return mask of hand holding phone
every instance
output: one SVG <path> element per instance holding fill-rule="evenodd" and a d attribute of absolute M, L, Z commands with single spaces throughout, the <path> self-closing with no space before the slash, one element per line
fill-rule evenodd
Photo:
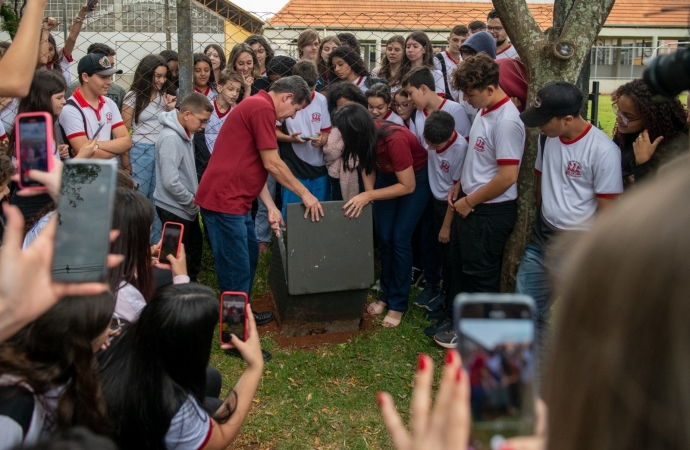
<path fill-rule="evenodd" d="M 19 178 L 18 180 L 20 188 L 34 190 L 46 190 L 44 185 L 28 176 L 29 171 L 34 170 L 46 172 L 52 171 L 54 159 L 52 154 L 54 145 L 53 140 L 53 120 L 48 113 L 42 112 L 21 113 L 16 117 L 15 127 L 16 131 L 15 142 Z"/>
<path fill-rule="evenodd" d="M 166 222 L 163 226 L 161 243 L 158 256 L 158 263 L 162 265 L 170 266 L 170 262 L 167 255 L 171 255 L 176 258 L 179 256 L 180 248 L 182 244 L 182 240 L 184 231 L 184 225 L 179 223 L 171 222 Z"/>
<path fill-rule="evenodd" d="M 220 304 L 220 343 L 232 346 L 231 336 L 233 334 L 243 341 L 247 341 L 247 329 L 248 325 L 247 316 L 248 298 L 246 294 L 241 292 L 225 292 L 221 295 Z"/>

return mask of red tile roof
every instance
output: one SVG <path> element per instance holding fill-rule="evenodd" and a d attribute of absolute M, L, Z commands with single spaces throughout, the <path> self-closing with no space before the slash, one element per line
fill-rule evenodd
<path fill-rule="evenodd" d="M 466 24 L 473 20 L 486 20 L 486 14 L 494 7 L 488 2 L 476 2 L 417 0 L 402 1 L 398 0 L 290 0 L 277 14 L 267 21 L 267 25 L 275 27 L 286 26 L 295 27 L 393 29 L 450 29 L 459 22 Z M 690 12 L 687 8 L 687 0 L 618 0 L 605 24 L 610 25 L 683 26 L 688 26 Z M 545 29 L 551 26 L 553 5 L 542 3 L 529 3 L 530 10 L 541 27 Z"/>

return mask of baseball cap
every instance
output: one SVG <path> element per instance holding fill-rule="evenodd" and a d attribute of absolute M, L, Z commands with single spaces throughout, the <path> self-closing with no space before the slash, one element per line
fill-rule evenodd
<path fill-rule="evenodd" d="M 560 81 L 548 83 L 538 91 L 534 102 L 532 106 L 519 115 L 524 124 L 530 127 L 537 127 L 543 125 L 554 117 L 561 117 L 578 112 L 581 108 L 583 100 L 583 94 L 576 86 L 566 82 Z"/>
<path fill-rule="evenodd" d="M 99 53 L 94 53 L 92 54 L 88 54 L 79 60 L 78 65 L 78 74 L 86 73 L 89 76 L 96 74 L 107 76 L 107 75 L 120 74 L 124 72 L 113 67 L 105 54 Z"/>

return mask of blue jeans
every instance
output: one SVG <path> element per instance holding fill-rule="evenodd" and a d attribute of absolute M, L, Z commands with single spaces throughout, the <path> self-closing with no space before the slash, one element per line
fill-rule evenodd
<path fill-rule="evenodd" d="M 228 291 L 250 294 L 254 279 L 259 256 L 258 243 L 255 235 L 251 212 L 244 215 L 237 215 L 221 213 L 208 210 L 202 208 L 201 212 L 209 237 L 214 257 L 217 278 L 221 293 Z"/>
<path fill-rule="evenodd" d="M 538 325 L 542 325 L 547 316 L 547 312 L 548 304 L 551 292 L 549 279 L 544 262 L 544 253 L 533 244 L 529 243 L 526 248 L 519 266 L 516 278 L 516 293 L 524 294 L 533 298 L 536 304 Z"/>
<path fill-rule="evenodd" d="M 314 196 L 321 202 L 327 201 L 328 197 L 328 176 L 326 175 L 315 179 L 307 179 L 297 178 L 307 189 Z M 284 187 L 281 187 L 282 199 L 283 199 L 282 210 L 283 219 L 286 220 L 287 217 L 286 212 L 287 203 L 300 203 L 302 202 L 301 198 L 291 191 Z"/>
<path fill-rule="evenodd" d="M 268 218 L 267 208 L 261 200 L 257 198 L 258 203 L 258 207 L 255 219 L 255 234 L 258 242 L 265 242 L 267 243 L 271 241 L 272 232 Z M 275 199 L 276 183 L 275 179 L 269 174 L 266 183 L 268 187 L 271 197 Z"/>
<path fill-rule="evenodd" d="M 387 303 L 390 310 L 404 313 L 408 308 L 408 300 L 410 288 L 410 275 L 412 268 L 412 246 L 411 241 L 414 230 L 431 196 L 426 166 L 415 172 L 416 187 L 414 192 L 404 196 L 388 200 L 376 201 L 373 206 L 374 221 L 379 239 L 379 248 L 381 260 L 381 268 L 380 285 L 383 293 L 382 300 Z M 381 189 L 398 183 L 396 175 L 378 173 L 374 189 Z"/>
<path fill-rule="evenodd" d="M 149 200 L 154 208 L 154 220 L 151 231 L 150 237 L 151 243 L 157 244 L 161 238 L 162 224 L 155 210 L 155 201 L 153 197 L 156 185 L 155 156 L 155 145 L 136 142 L 133 142 L 129 155 L 132 169 L 132 177 L 138 185 L 137 190 Z"/>

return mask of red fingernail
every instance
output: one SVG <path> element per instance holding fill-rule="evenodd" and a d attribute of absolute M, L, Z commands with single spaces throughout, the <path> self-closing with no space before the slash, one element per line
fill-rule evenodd
<path fill-rule="evenodd" d="M 499 450 L 516 450 L 514 449 L 516 448 L 509 444 L 502 444 L 499 448 Z"/>
<path fill-rule="evenodd" d="M 456 375 L 456 381 L 459 382 L 461 381 L 462 377 L 462 368 L 458 368 Z"/>
<path fill-rule="evenodd" d="M 446 355 L 445 362 L 445 363 L 449 365 L 453 363 L 455 357 L 454 354 L 454 350 L 448 350 Z"/>
<path fill-rule="evenodd" d="M 423 371 L 426 367 L 426 360 L 425 356 L 420 354 L 419 357 L 418 363 L 418 367 L 419 371 Z"/>
<path fill-rule="evenodd" d="M 383 406 L 382 405 L 384 401 L 383 393 L 382 392 L 378 392 L 377 395 L 377 401 L 379 406 Z"/>

